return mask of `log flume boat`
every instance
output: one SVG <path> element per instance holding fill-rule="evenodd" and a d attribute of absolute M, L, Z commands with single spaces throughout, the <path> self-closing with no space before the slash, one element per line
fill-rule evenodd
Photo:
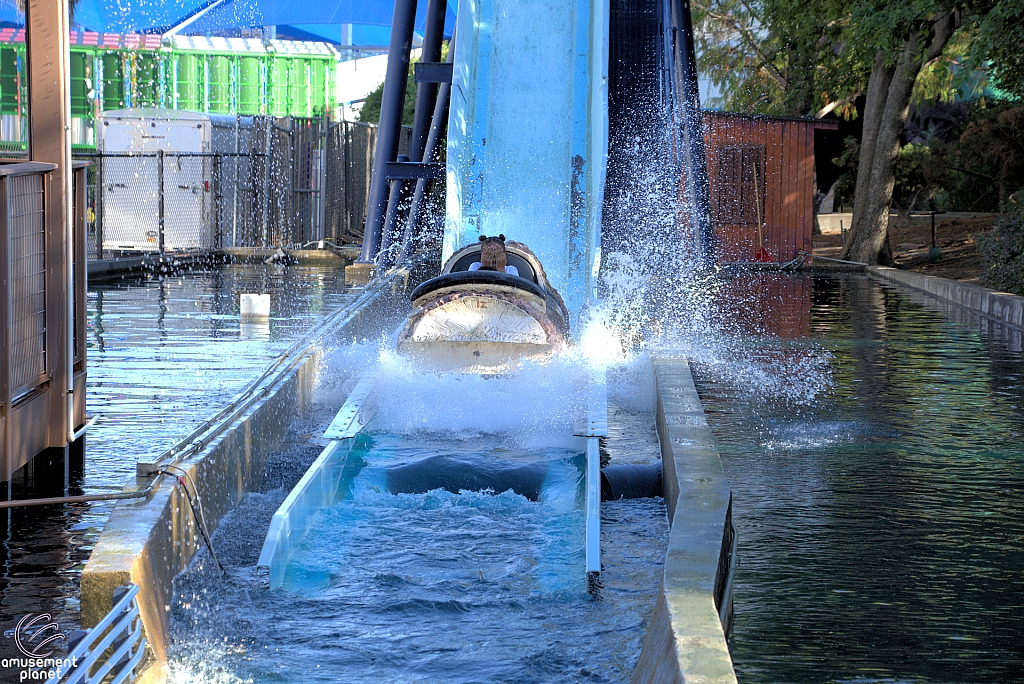
<path fill-rule="evenodd" d="M 506 372 L 525 359 L 542 361 L 565 346 L 569 330 L 569 316 L 562 298 L 550 283 L 538 258 L 523 243 L 509 241 L 503 243 L 507 264 L 518 270 L 518 275 L 492 270 L 471 270 L 472 265 L 481 261 L 482 242 L 463 247 L 447 260 L 439 276 L 421 283 L 411 294 L 413 309 L 400 333 L 397 346 L 399 351 L 435 371 L 490 374 Z"/>

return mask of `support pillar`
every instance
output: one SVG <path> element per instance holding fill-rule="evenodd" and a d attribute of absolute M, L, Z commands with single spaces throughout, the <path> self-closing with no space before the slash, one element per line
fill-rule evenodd
<path fill-rule="evenodd" d="M 51 172 L 45 190 L 45 266 L 46 364 L 48 377 L 49 407 L 47 442 L 49 447 L 63 448 L 67 446 L 71 420 L 72 370 L 72 313 L 75 294 L 71 276 L 71 265 L 73 258 L 70 220 L 72 215 L 70 117 L 69 9 L 67 0 L 29 0 L 26 4 L 26 29 L 29 127 L 28 132 L 29 160 L 57 164 L 57 169 Z"/>
<path fill-rule="evenodd" d="M 388 61 L 370 186 L 362 248 L 359 259 L 346 269 L 346 279 L 355 282 L 368 280 L 373 274 L 383 232 L 388 191 L 386 172 L 386 163 L 396 161 L 399 141 L 415 19 L 417 0 L 396 0 L 388 56 Z"/>

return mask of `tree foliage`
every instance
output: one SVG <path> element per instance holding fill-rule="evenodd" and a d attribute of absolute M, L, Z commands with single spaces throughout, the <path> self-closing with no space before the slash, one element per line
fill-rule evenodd
<path fill-rule="evenodd" d="M 985 261 L 982 279 L 985 285 L 1000 290 L 1024 295 L 1024 197 L 1019 193 L 1008 200 L 1008 212 L 996 222 L 992 231 L 988 234 L 979 238 L 979 248 Z"/>
<path fill-rule="evenodd" d="M 826 107 L 848 116 L 853 113 L 853 101 L 870 68 L 870 60 L 849 45 L 849 15 L 843 4 L 832 0 L 809 0 L 805 3 L 786 0 L 696 0 L 693 4 L 696 39 L 702 70 L 722 94 L 711 106 L 721 106 L 733 111 L 782 115 L 810 115 Z"/>
<path fill-rule="evenodd" d="M 384 86 L 384 81 L 366 97 L 358 114 L 358 121 L 366 123 L 379 124 Z M 402 120 L 403 125 L 412 125 L 414 115 L 416 95 L 416 84 L 414 80 L 413 69 L 414 63 L 411 61 L 407 78 Z"/>
<path fill-rule="evenodd" d="M 1024 3 L 1019 0 L 1000 0 L 980 19 L 971 55 L 973 68 L 986 68 L 990 73 L 996 85 L 1017 101 L 1024 99 Z"/>

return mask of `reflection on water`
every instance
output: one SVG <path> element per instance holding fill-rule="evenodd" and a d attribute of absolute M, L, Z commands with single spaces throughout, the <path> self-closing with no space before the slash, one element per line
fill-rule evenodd
<path fill-rule="evenodd" d="M 815 279 L 809 300 L 811 338 L 832 353 L 834 390 L 811 407 L 760 397 L 697 369 L 700 390 L 733 493 L 741 562 L 736 581 L 736 614 L 731 645 L 740 682 L 1020 682 L 1024 672 L 1024 514 L 1024 358 L 868 279 Z M 782 335 L 760 338 L 769 359 L 787 346 L 785 331 L 795 329 L 790 320 L 772 323 Z M 784 320 L 790 313 L 761 312 Z"/>
<path fill-rule="evenodd" d="M 84 477 L 73 478 L 70 494 L 117 491 L 133 476 L 137 459 L 160 452 L 216 411 L 263 370 L 269 362 L 349 297 L 342 272 L 321 267 L 230 266 L 163 277 L 118 280 L 91 284 L 88 295 L 88 413 L 103 416 L 89 431 Z M 62 628 L 73 628 L 78 622 L 78 583 L 81 570 L 114 504 L 101 503 L 19 509 L 3 515 L 6 525 L 0 557 L 0 629 L 9 630 L 26 612 L 50 612 Z M 270 292 L 272 299 L 272 317 L 267 325 L 241 326 L 238 319 L 239 292 Z M 0 638 L 0 656 L 13 655 L 13 641 Z M 0 681 L 10 673 L 0 670 Z"/>

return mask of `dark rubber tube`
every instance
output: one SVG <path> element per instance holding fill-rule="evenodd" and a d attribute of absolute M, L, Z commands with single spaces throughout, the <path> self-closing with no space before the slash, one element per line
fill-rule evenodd
<path fill-rule="evenodd" d="M 661 462 L 640 465 L 634 464 L 610 465 L 602 469 L 601 488 L 603 501 L 622 499 L 650 498 L 663 496 Z"/>

